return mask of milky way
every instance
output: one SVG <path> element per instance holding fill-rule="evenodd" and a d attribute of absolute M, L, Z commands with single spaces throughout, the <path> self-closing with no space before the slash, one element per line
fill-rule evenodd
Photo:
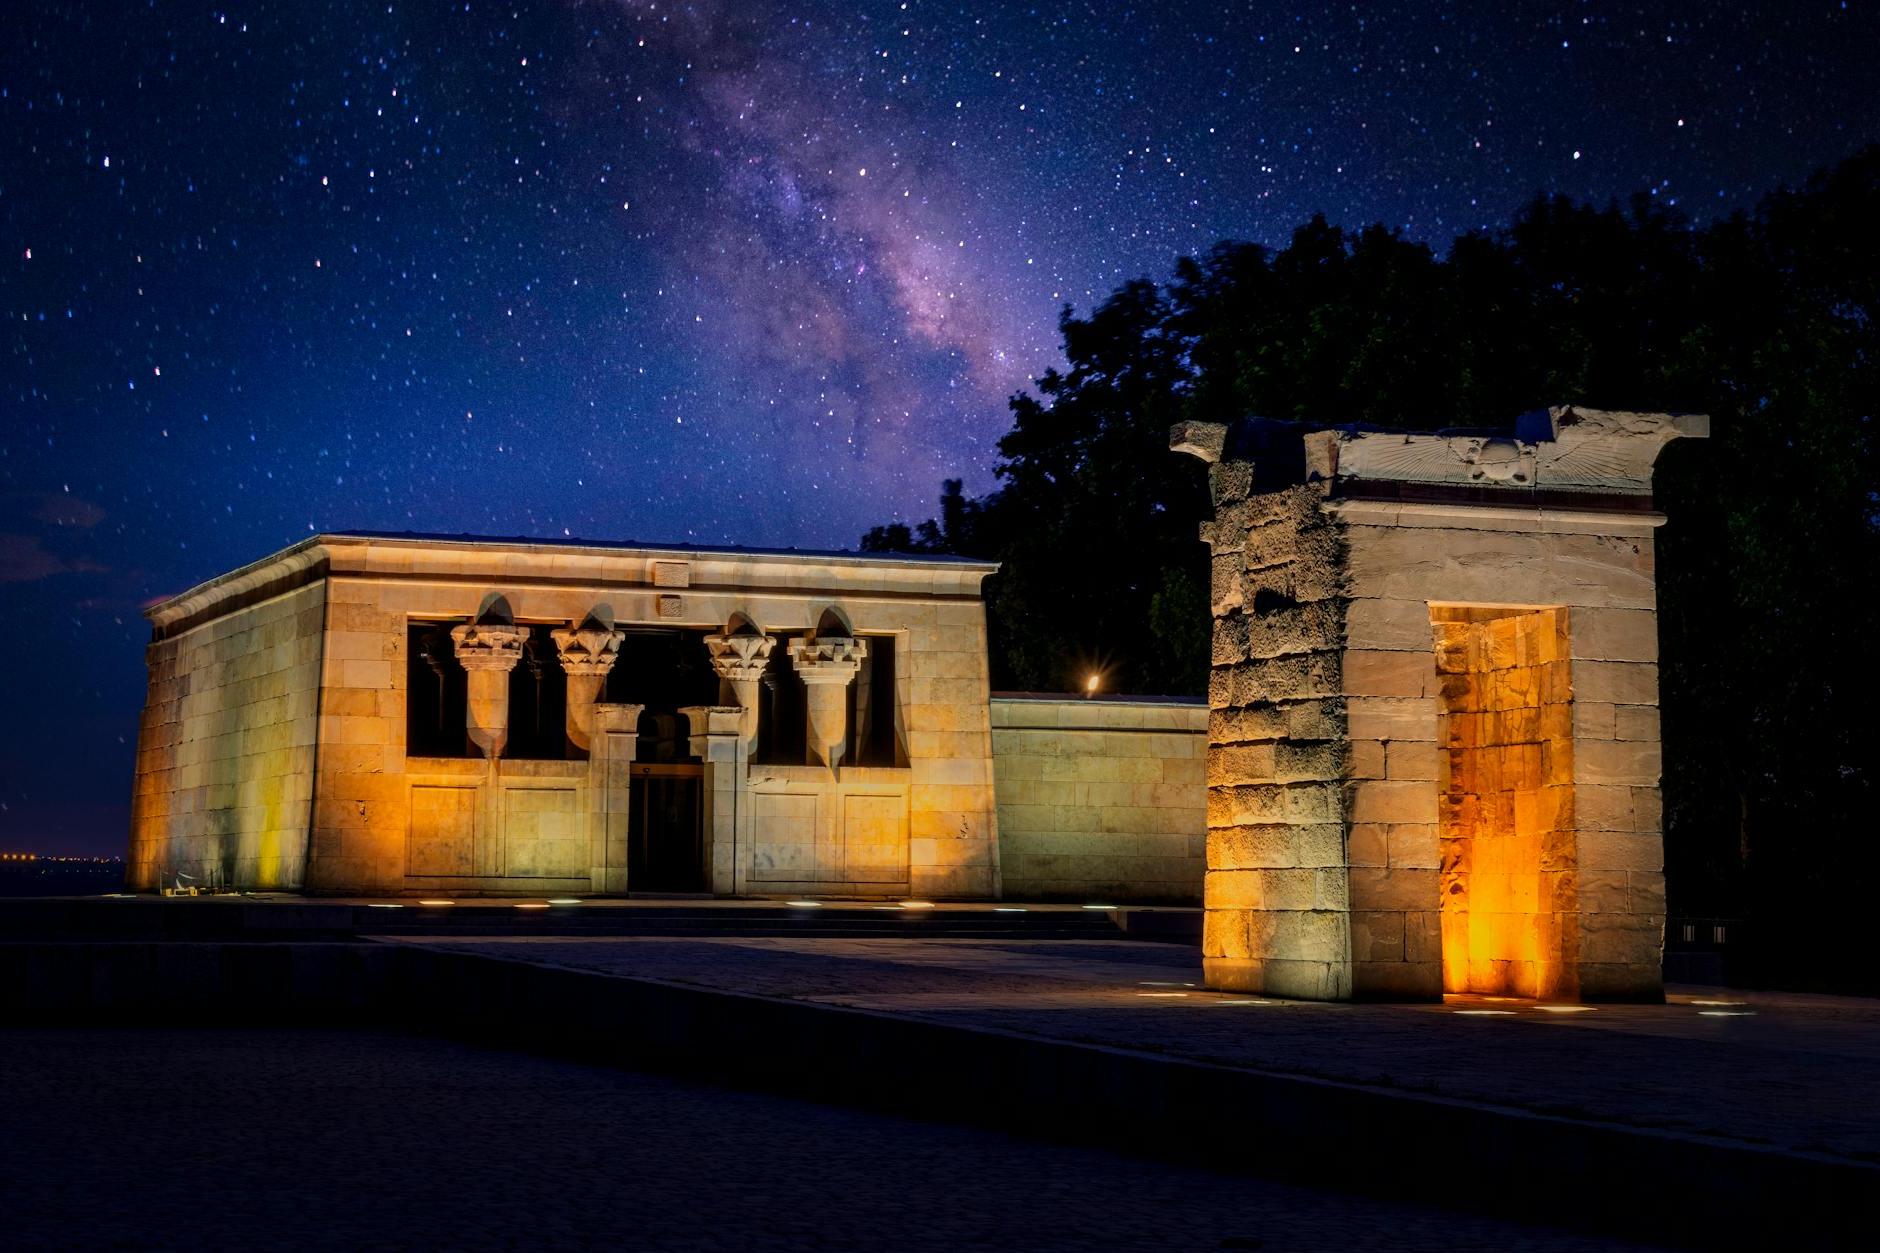
<path fill-rule="evenodd" d="M 1228 236 L 1279 245 L 1313 211 L 1350 225 L 1378 221 L 1439 246 L 1461 230 L 1497 228 L 1536 192 L 1602 200 L 1642 192 L 1700 218 L 1735 210 L 1880 136 L 1869 65 L 1880 28 L 1860 5 L 1430 5 L 769 3 L 759 0 L 484 3 L 45 3 L 9 4 L 0 69 L 0 587 L 16 658 L 0 686 L 0 847 L 121 849 L 141 681 L 142 605 L 321 529 L 366 528 L 839 547 L 879 520 L 922 516 L 944 475 L 988 488 L 1008 395 L 1055 361 L 1057 316 Z"/>

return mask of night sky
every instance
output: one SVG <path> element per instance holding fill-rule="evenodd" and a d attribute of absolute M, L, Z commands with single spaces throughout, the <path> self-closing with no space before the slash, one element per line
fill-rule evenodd
<path fill-rule="evenodd" d="M 1600 201 L 1645 189 L 1701 221 L 1880 139 L 1879 26 L 1869 5 L 1212 4 L 843 2 L 227 3 L 10 0 L 0 46 L 0 615 L 12 648 L 0 684 L 0 849 L 122 853 L 149 602 L 321 530 L 363 528 L 840 548 L 876 521 L 922 517 L 945 475 L 986 488 L 1009 394 L 1055 360 L 1059 308 L 1086 310 L 1116 285 L 1229 237 L 1279 244 L 1315 210 L 1349 226 L 1379 221 L 1440 246 L 1461 230 L 1497 226 L 1542 190 Z"/>

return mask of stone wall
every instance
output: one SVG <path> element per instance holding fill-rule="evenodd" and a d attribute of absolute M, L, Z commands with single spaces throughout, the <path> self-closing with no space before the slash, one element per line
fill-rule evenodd
<path fill-rule="evenodd" d="M 568 895 L 623 892 L 638 707 L 598 701 L 615 629 L 637 626 L 749 634 L 721 644 L 719 705 L 685 707 L 690 755 L 701 764 L 705 873 L 713 892 L 989 898 L 1000 890 L 981 581 L 993 566 L 960 560 L 711 552 L 324 534 L 151 608 L 156 637 L 133 855 L 153 865 L 158 834 L 178 859 L 222 857 L 223 828 L 261 818 L 171 819 L 204 807 L 256 809 L 248 793 L 278 775 L 294 777 L 273 792 L 287 816 L 263 822 L 266 841 L 280 841 L 280 867 L 260 868 L 245 850 L 223 876 L 231 886 L 302 886 L 315 893 Z M 819 728 L 841 742 L 855 664 L 871 640 L 893 643 L 896 738 L 892 762 L 856 766 L 819 738 L 817 764 L 772 767 L 752 762 L 759 677 L 773 640 L 766 629 L 799 642 L 816 631 L 818 656 L 792 659 L 789 672 L 806 681 Z M 564 671 L 583 693 L 569 742 L 592 745 L 588 759 L 521 760 L 498 755 L 516 623 L 557 627 Z M 458 625 L 457 660 L 476 650 L 468 733 L 483 757 L 415 757 L 406 745 L 409 626 L 414 620 Z M 302 622 L 302 669 L 275 682 L 293 688 L 294 729 L 257 732 L 281 716 L 281 691 L 247 682 L 275 659 L 275 611 L 251 602 L 278 586 L 325 612 Z M 257 747 L 291 734 L 298 756 L 254 761 Z M 234 728 L 248 737 L 203 748 L 193 742 Z M 243 789 L 239 798 L 196 793 L 210 786 Z M 737 649 L 765 647 L 753 666 Z M 204 752 L 224 764 L 199 768 Z M 183 771 L 164 752 L 185 754 Z"/>
<path fill-rule="evenodd" d="M 153 641 L 147 652 L 148 690 L 138 739 L 127 883 L 135 890 L 182 882 L 187 885 L 293 889 L 303 885 L 313 783 L 325 586 L 318 582 L 251 603 Z"/>
<path fill-rule="evenodd" d="M 1004 894 L 1009 899 L 1195 904 L 1200 901 L 1206 842 L 1205 772 L 1207 709 L 1196 702 L 994 696 L 990 705 Z"/>
<path fill-rule="evenodd" d="M 1444 990 L 1569 999 L 1577 994 L 1578 907 L 1572 788 L 1572 720 L 1567 609 L 1527 611 L 1439 606 L 1432 608 L 1442 709 L 1437 746 Z"/>
<path fill-rule="evenodd" d="M 1344 500 L 1332 506 L 1347 528 L 1349 596 L 1346 666 L 1354 800 L 1350 842 L 1357 991 L 1372 995 L 1438 995 L 1443 988 L 1441 805 L 1445 710 L 1435 651 L 1438 620 L 1552 606 L 1560 614 L 1569 704 L 1553 716 L 1571 720 L 1571 747 L 1550 755 L 1571 760 L 1571 796 L 1557 807 L 1571 818 L 1576 936 L 1562 936 L 1561 946 L 1578 944 L 1574 970 L 1580 996 L 1652 996 L 1659 989 L 1664 907 L 1660 818 L 1653 516 L 1505 510 Z M 1485 971 L 1480 991 L 1503 990 Z M 1570 983 L 1553 985 L 1556 995 L 1573 995 Z"/>
<path fill-rule="evenodd" d="M 1210 986 L 1319 998 L 1350 996 L 1349 889 L 1345 851 L 1348 756 L 1342 664 L 1346 606 L 1341 587 L 1345 545 L 1339 520 L 1323 511 L 1324 489 L 1314 484 L 1255 495 L 1250 465 L 1240 463 L 1214 467 L 1215 520 L 1203 526 L 1213 553 L 1212 605 L 1216 623 L 1209 689 L 1208 828 L 1203 954 Z"/>
<path fill-rule="evenodd" d="M 1669 439 L 1706 434 L 1704 417 L 1560 409 L 1522 416 L 1508 432 L 1307 431 L 1287 423 L 1181 424 L 1170 445 L 1207 461 L 1216 516 L 1201 529 L 1214 558 L 1204 958 L 1209 986 L 1311 997 L 1437 998 L 1447 991 L 1616 999 L 1659 998 L 1664 912 L 1658 742 L 1652 462 Z"/>

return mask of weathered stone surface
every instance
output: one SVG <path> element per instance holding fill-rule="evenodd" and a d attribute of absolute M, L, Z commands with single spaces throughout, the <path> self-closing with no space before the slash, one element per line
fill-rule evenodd
<path fill-rule="evenodd" d="M 1210 985 L 1307 996 L 1437 996 L 1445 988 L 1573 995 L 1650 993 L 1653 919 L 1662 919 L 1658 734 L 1650 465 L 1667 439 L 1704 432 L 1702 420 L 1557 408 L 1505 436 L 1306 432 L 1298 461 L 1287 462 L 1285 428 L 1257 426 L 1190 449 L 1212 460 L 1215 635 L 1209 694 L 1208 899 L 1224 940 L 1209 951 Z M 1247 448 L 1266 449 L 1298 476 L 1294 486 L 1255 492 Z M 1576 508 L 1574 490 L 1634 495 L 1635 512 Z M 1308 910 L 1305 869 L 1316 871 Z"/>

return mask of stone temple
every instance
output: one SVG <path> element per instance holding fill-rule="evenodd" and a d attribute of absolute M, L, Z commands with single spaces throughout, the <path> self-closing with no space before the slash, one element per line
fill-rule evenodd
<path fill-rule="evenodd" d="M 1708 435 L 1707 418 L 1557 408 L 1521 419 L 1511 430 L 1412 434 L 1360 428 L 1317 430 L 1261 420 L 1176 426 L 1171 446 L 1208 462 L 1215 517 L 1202 528 L 1213 557 L 1204 956 L 1208 986 L 1310 998 L 1432 998 L 1462 992 L 1570 999 L 1659 999 L 1664 916 L 1654 559 L 1653 463 L 1672 438 Z"/>
<path fill-rule="evenodd" d="M 155 605 L 133 805 L 129 876 L 134 887 L 259 889 L 347 895 L 593 896 L 644 893 L 899 899 L 1019 899 L 1204 905 L 1203 953 L 1209 986 L 1309 998 L 1436 998 L 1449 991 L 1585 999 L 1660 997 L 1664 919 L 1651 476 L 1668 440 L 1706 434 L 1705 418 L 1554 408 L 1499 431 L 1415 434 L 1258 421 L 1176 427 L 1172 445 L 1210 463 L 1213 633 L 1208 700 L 990 693 L 982 584 L 995 565 L 954 558 L 359 533 L 322 534 Z"/>
<path fill-rule="evenodd" d="M 1204 854 L 1205 709 L 1196 701 L 989 694 L 982 582 L 993 564 L 952 559 L 367 534 L 319 535 L 150 607 L 149 686 L 138 747 L 129 866 L 131 886 L 261 889 L 331 894 L 581 896 L 635 892 L 770 896 L 1195 902 Z"/>

